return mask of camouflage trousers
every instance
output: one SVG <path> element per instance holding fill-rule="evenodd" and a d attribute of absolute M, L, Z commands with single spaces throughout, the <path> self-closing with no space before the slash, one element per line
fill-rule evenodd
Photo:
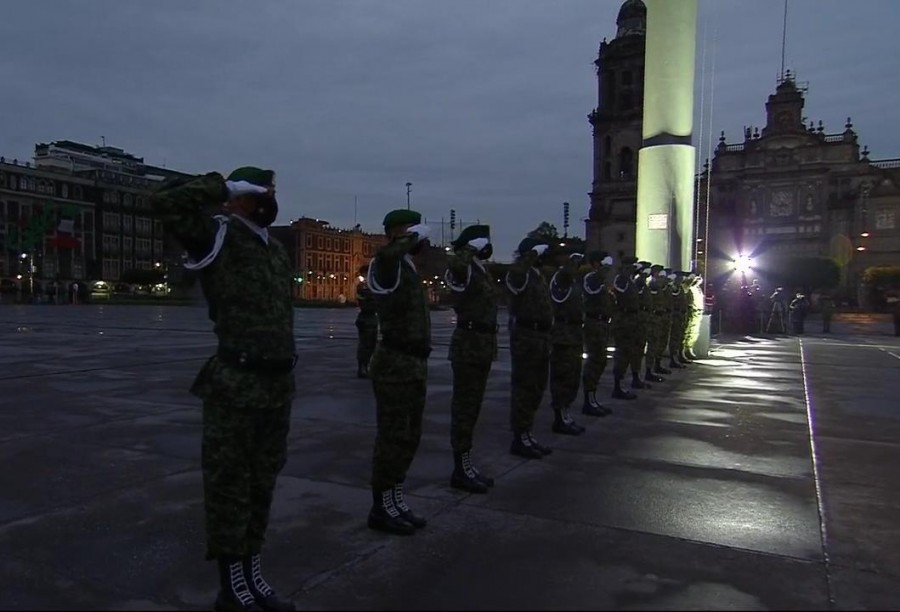
<path fill-rule="evenodd" d="M 482 406 L 487 382 L 491 368 L 491 363 L 472 363 L 457 361 L 451 361 L 453 376 L 453 392 L 451 402 L 451 443 L 453 451 L 460 453 L 472 450 L 474 432 Z"/>
<path fill-rule="evenodd" d="M 360 366 L 368 366 L 376 346 L 378 337 L 378 327 L 377 320 L 370 321 L 366 319 L 357 318 L 356 325 L 358 332 L 357 361 Z"/>
<path fill-rule="evenodd" d="M 614 375 L 618 378 L 623 377 L 635 358 L 634 353 L 639 342 L 637 314 L 633 315 L 626 315 L 627 318 L 614 323 L 612 329 L 615 347 L 614 358 Z"/>
<path fill-rule="evenodd" d="M 687 317 L 686 331 L 684 341 L 684 349 L 692 349 L 699 339 L 703 312 L 702 310 L 691 310 Z"/>
<path fill-rule="evenodd" d="M 650 324 L 650 317 L 648 312 L 641 311 L 638 316 L 638 321 L 634 344 L 634 348 L 631 354 L 630 366 L 633 373 L 641 374 L 641 368 L 644 357 L 649 336 Z"/>
<path fill-rule="evenodd" d="M 660 314 L 654 314 L 650 320 L 648 332 L 647 353 L 648 360 L 654 360 L 663 356 L 666 352 L 669 339 L 670 319 L 668 315 L 664 312 Z"/>
<path fill-rule="evenodd" d="M 549 377 L 550 345 L 549 334 L 515 329 L 511 330 L 510 342 L 511 362 L 511 401 L 510 420 L 512 433 L 517 434 L 532 431 L 535 415 L 543 399 Z"/>
<path fill-rule="evenodd" d="M 686 319 L 686 314 L 682 312 L 673 312 L 671 329 L 670 333 L 668 350 L 670 355 L 677 355 L 683 347 L 685 335 Z"/>
<path fill-rule="evenodd" d="M 203 405 L 202 465 L 207 538 L 207 560 L 226 556 L 243 557 L 259 553 L 264 541 L 277 476 L 286 462 L 286 449 L 290 420 L 290 402 L 276 405 L 251 405 L 208 398 Z"/>
<path fill-rule="evenodd" d="M 392 381 L 384 381 L 376 378 L 372 380 L 376 403 L 377 432 L 373 456 L 371 485 L 374 491 L 383 491 L 403 482 L 420 443 L 423 415 L 427 393 L 426 380 Z"/>
<path fill-rule="evenodd" d="M 600 379 L 607 365 L 607 347 L 609 339 L 609 323 L 590 318 L 586 318 L 584 326 L 584 342 L 587 359 L 585 360 L 582 374 L 584 390 L 590 392 L 596 391 Z"/>
<path fill-rule="evenodd" d="M 561 345 L 557 344 L 552 346 L 550 357 L 550 383 L 551 405 L 555 408 L 567 408 L 577 399 L 581 378 L 583 354 L 583 346 Z"/>

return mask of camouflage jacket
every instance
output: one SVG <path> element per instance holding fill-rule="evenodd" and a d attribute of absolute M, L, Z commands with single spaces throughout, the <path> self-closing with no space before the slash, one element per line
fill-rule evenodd
<path fill-rule="evenodd" d="M 370 366 L 370 372 L 373 378 L 398 381 L 407 380 L 425 380 L 427 376 L 427 359 L 431 349 L 430 313 L 422 281 L 408 252 L 416 245 L 417 236 L 404 236 L 393 240 L 378 251 L 370 263 L 368 285 L 374 296 L 381 336 Z"/>
<path fill-rule="evenodd" d="M 679 282 L 674 282 L 670 292 L 672 299 L 672 311 L 675 316 L 682 316 L 686 311 L 686 307 L 687 305 L 683 288 Z"/>
<path fill-rule="evenodd" d="M 654 316 L 661 317 L 671 315 L 672 301 L 671 292 L 667 285 L 661 284 L 655 281 L 650 284 L 649 288 L 651 299 L 651 310 Z"/>
<path fill-rule="evenodd" d="M 356 288 L 356 297 L 359 310 L 356 323 L 377 326 L 377 310 L 374 295 L 368 285 L 364 282 L 359 282 Z"/>
<path fill-rule="evenodd" d="M 563 267 L 554 273 L 550 280 L 549 289 L 550 296 L 553 303 L 554 319 L 551 336 L 552 344 L 563 346 L 583 346 L 583 332 L 584 306 L 582 296 L 582 287 L 575 276 Z"/>
<path fill-rule="evenodd" d="M 632 279 L 627 275 L 623 273 L 618 273 L 615 278 L 613 284 L 615 291 L 617 310 L 616 314 L 635 314 L 639 311 L 640 303 L 640 296 L 638 288 Z"/>
<path fill-rule="evenodd" d="M 199 375 L 192 390 L 204 399 L 222 392 L 224 398 L 234 400 L 244 397 L 248 402 L 265 400 L 282 401 L 293 394 L 294 378 L 293 373 L 263 378 L 264 385 L 258 381 L 267 372 L 234 367 L 235 358 L 242 356 L 244 363 L 253 364 L 291 361 L 295 356 L 294 311 L 292 297 L 292 266 L 285 248 L 271 236 L 266 240 L 239 218 L 223 216 L 211 217 L 203 210 L 220 206 L 226 197 L 224 178 L 216 172 L 163 186 L 152 198 L 152 206 L 166 228 L 183 246 L 196 264 L 219 345 L 217 356 L 210 360 Z"/>
<path fill-rule="evenodd" d="M 506 276 L 506 285 L 511 294 L 509 306 L 510 315 L 514 321 L 514 329 L 521 330 L 528 330 L 532 333 L 545 335 L 549 333 L 553 320 L 553 310 L 547 283 L 540 271 L 532 266 L 534 259 L 529 255 L 525 255 L 512 264 Z"/>
<path fill-rule="evenodd" d="M 489 363 L 495 359 L 497 354 L 497 320 L 498 312 L 496 291 L 492 279 L 482 264 L 474 256 L 474 252 L 467 247 L 450 255 L 445 281 L 452 292 L 454 299 L 453 306 L 457 320 L 457 327 L 453 333 L 450 344 L 448 358 L 452 361 L 471 363 Z"/>
<path fill-rule="evenodd" d="M 607 322 L 612 318 L 615 308 L 615 299 L 605 281 L 603 271 L 590 271 L 583 276 L 582 281 L 584 308 L 586 318 L 603 320 Z"/>

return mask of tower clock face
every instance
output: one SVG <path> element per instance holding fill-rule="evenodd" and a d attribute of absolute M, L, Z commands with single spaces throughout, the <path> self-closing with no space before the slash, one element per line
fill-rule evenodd
<path fill-rule="evenodd" d="M 793 214 L 793 198 L 791 192 L 786 190 L 781 190 L 773 192 L 770 204 L 770 215 L 773 217 L 785 217 Z"/>

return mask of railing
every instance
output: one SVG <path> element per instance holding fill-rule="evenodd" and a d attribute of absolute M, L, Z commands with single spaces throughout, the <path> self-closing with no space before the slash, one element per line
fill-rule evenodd
<path fill-rule="evenodd" d="M 725 150 L 727 152 L 735 152 L 744 151 L 745 146 L 742 142 L 738 144 L 734 144 L 726 145 Z"/>
<path fill-rule="evenodd" d="M 900 168 L 900 158 L 893 158 L 895 159 L 877 160 L 870 162 L 871 166 L 881 169 L 889 169 Z"/>
<path fill-rule="evenodd" d="M 825 142 L 827 143 L 844 142 L 844 134 L 830 134 L 825 136 Z"/>

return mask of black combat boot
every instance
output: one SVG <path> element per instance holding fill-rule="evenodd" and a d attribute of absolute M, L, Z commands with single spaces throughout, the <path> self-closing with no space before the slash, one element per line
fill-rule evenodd
<path fill-rule="evenodd" d="M 614 389 L 611 396 L 615 399 L 620 399 L 631 400 L 636 399 L 637 396 L 633 393 L 629 391 L 623 390 L 621 386 L 621 376 L 616 376 L 614 379 Z"/>
<path fill-rule="evenodd" d="M 685 369 L 687 365 L 684 365 L 676 360 L 676 356 L 673 352 L 670 356 L 669 365 L 668 363 L 669 368 L 676 369 Z"/>
<path fill-rule="evenodd" d="M 559 434 L 576 436 L 584 433 L 585 428 L 577 424 L 568 414 L 568 408 L 554 408 L 554 422 L 552 426 L 552 431 Z"/>
<path fill-rule="evenodd" d="M 515 434 L 510 449 L 511 454 L 528 459 L 542 459 L 545 454 L 532 443 L 531 436 L 527 433 Z"/>
<path fill-rule="evenodd" d="M 655 365 L 654 372 L 658 374 L 668 375 L 672 373 L 672 371 L 662 366 L 660 356 L 655 359 Z"/>
<path fill-rule="evenodd" d="M 693 362 L 686 357 L 684 349 L 682 349 L 677 355 L 677 359 L 681 364 L 686 365 L 693 363 Z"/>
<path fill-rule="evenodd" d="M 695 361 L 699 359 L 695 352 L 694 352 L 692 348 L 689 348 L 685 350 L 685 354 L 688 359 L 692 361 Z"/>
<path fill-rule="evenodd" d="M 454 470 L 450 481 L 451 487 L 473 493 L 483 494 L 488 492 L 488 487 L 486 483 L 479 479 L 477 473 L 472 466 L 470 460 L 470 451 L 464 451 L 466 452 L 454 453 Z"/>
<path fill-rule="evenodd" d="M 632 378 L 631 387 L 634 389 L 649 389 L 651 386 L 640 379 L 640 378 L 637 372 L 632 372 Z"/>
<path fill-rule="evenodd" d="M 280 598 L 262 577 L 260 555 L 256 554 L 243 560 L 243 569 L 245 578 L 249 588 L 257 604 L 266 612 L 294 612 L 297 607 L 290 601 Z"/>
<path fill-rule="evenodd" d="M 250 590 L 245 575 L 242 559 L 230 557 L 219 557 L 218 562 L 221 589 L 215 601 L 214 608 L 215 612 L 262 612 L 263 608 L 258 605 L 253 594 Z"/>
<path fill-rule="evenodd" d="M 412 525 L 417 529 L 424 528 L 427 524 L 427 520 L 413 513 L 406 503 L 403 494 L 403 484 L 402 482 L 394 486 L 393 491 L 393 496 L 394 504 L 400 514 L 401 518 Z"/>
<path fill-rule="evenodd" d="M 648 364 L 645 370 L 645 379 L 654 382 L 664 382 L 665 380 L 664 378 L 653 373 L 651 369 Z"/>
<path fill-rule="evenodd" d="M 358 365 L 357 378 L 363 379 L 368 378 L 368 368 L 366 363 L 360 362 Z"/>
<path fill-rule="evenodd" d="M 412 535 L 416 529 L 413 525 L 402 517 L 394 501 L 393 488 L 382 491 L 373 491 L 373 505 L 368 517 L 368 526 L 372 529 L 398 535 Z"/>
<path fill-rule="evenodd" d="M 582 409 L 582 413 L 589 416 L 600 417 L 604 417 L 611 414 L 611 410 L 601 405 L 597 400 L 595 391 L 590 391 L 584 390 L 584 401 Z"/>
<path fill-rule="evenodd" d="M 549 455 L 553 453 L 553 449 L 538 442 L 530 432 L 528 432 L 527 435 L 529 439 L 532 446 L 545 456 Z"/>

